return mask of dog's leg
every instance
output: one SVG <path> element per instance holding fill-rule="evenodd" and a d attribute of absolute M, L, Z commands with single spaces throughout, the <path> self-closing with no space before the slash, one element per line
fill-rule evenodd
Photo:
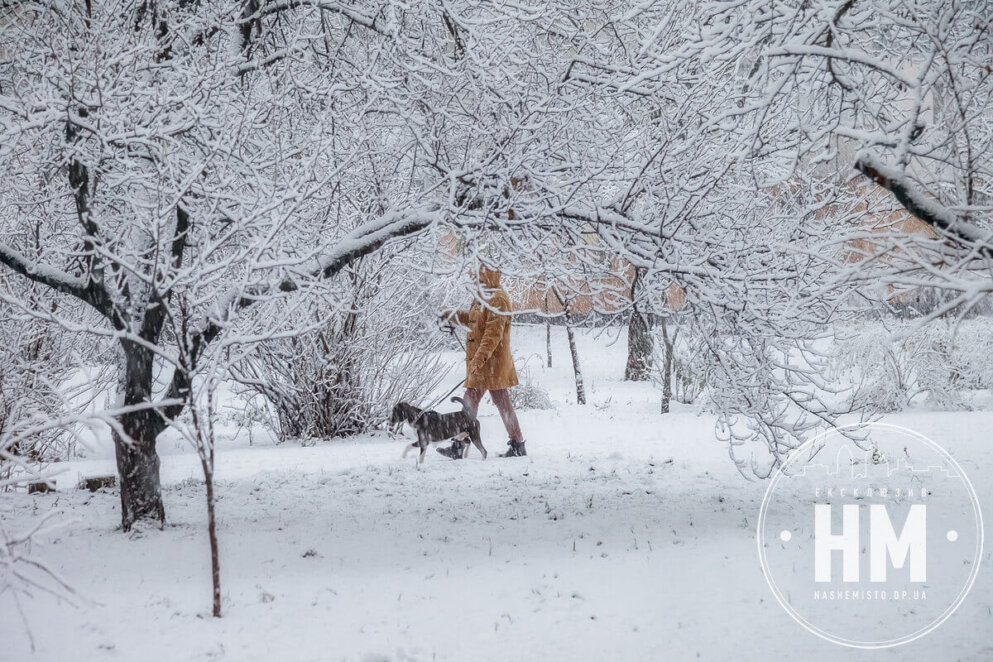
<path fill-rule="evenodd" d="M 481 453 L 484 461 L 486 459 L 488 454 L 486 450 L 482 445 L 480 431 L 479 426 L 477 421 L 474 431 L 470 435 L 471 439 L 473 443 Z M 468 454 L 468 444 L 465 452 Z"/>
<path fill-rule="evenodd" d="M 468 456 L 469 440 L 470 434 L 464 430 L 451 437 L 453 444 L 451 448 L 453 449 L 453 459 L 464 459 Z"/>
<path fill-rule="evenodd" d="M 418 430 L 418 444 L 420 448 L 420 452 L 418 462 L 418 464 L 423 464 L 424 459 L 429 442 L 426 436 Z"/>
<path fill-rule="evenodd" d="M 410 450 L 411 450 L 417 446 L 417 442 L 413 442 L 405 446 L 405 448 L 402 454 L 402 458 L 406 458 Z"/>

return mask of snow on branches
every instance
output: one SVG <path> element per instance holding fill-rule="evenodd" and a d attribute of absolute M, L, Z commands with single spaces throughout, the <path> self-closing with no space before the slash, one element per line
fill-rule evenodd
<path fill-rule="evenodd" d="M 735 459 L 763 475 L 817 427 L 832 424 L 848 405 L 838 387 L 824 380 L 821 340 L 864 299 L 886 301 L 872 287 L 942 286 L 962 292 L 961 304 L 985 293 L 971 264 L 985 257 L 990 175 L 988 18 L 977 5 L 934 2 L 912 18 L 897 0 L 679 3 L 671 1 L 515 4 L 218 0 L 194 6 L 178 0 L 138 6 L 117 2 L 52 7 L 17 4 L 0 6 L 0 159 L 6 182 L 0 193 L 0 263 L 15 274 L 89 305 L 102 321 L 64 315 L 62 323 L 117 342 L 120 352 L 118 455 L 128 477 L 121 495 L 125 528 L 136 518 L 163 518 L 153 440 L 188 406 L 193 366 L 212 343 L 243 348 L 314 329 L 301 322 L 318 298 L 350 312 L 334 281 L 385 246 L 405 248 L 432 265 L 440 243 L 456 235 L 469 256 L 486 244 L 507 274 L 520 281 L 607 283 L 629 268 L 640 276 L 631 306 L 698 334 L 692 344 L 708 348 L 709 399 L 732 446 L 761 439 L 756 459 Z M 962 244 L 954 257 L 939 240 L 878 231 L 894 210 L 877 195 L 872 182 L 885 186 L 906 209 Z M 853 246 L 869 241 L 886 248 L 852 261 Z M 151 377 L 163 365 L 173 374 L 162 389 Z"/>

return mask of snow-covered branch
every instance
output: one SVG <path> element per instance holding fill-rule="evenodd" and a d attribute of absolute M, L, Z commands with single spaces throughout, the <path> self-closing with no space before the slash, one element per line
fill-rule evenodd
<path fill-rule="evenodd" d="M 88 304 L 110 320 L 115 320 L 113 307 L 107 296 L 106 291 L 94 282 L 75 277 L 60 270 L 30 259 L 20 252 L 4 244 L 0 244 L 0 262 L 14 272 L 32 281 L 46 286 L 58 292 L 70 295 Z"/>
<path fill-rule="evenodd" d="M 891 192 L 898 201 L 912 214 L 937 230 L 963 244 L 981 251 L 988 256 L 993 255 L 990 242 L 993 238 L 993 232 L 980 228 L 936 200 L 921 193 L 903 170 L 883 163 L 871 155 L 862 154 L 856 162 L 855 168 L 881 187 Z"/>
<path fill-rule="evenodd" d="M 299 289 L 301 276 L 308 279 L 331 279 L 353 262 L 378 250 L 391 240 L 414 235 L 443 217 L 441 207 L 436 204 L 429 204 L 413 210 L 387 213 L 378 219 L 364 224 L 341 239 L 332 250 L 316 259 L 316 265 L 306 272 L 294 277 L 284 278 L 275 283 L 236 289 L 218 308 L 216 315 L 208 317 L 202 329 L 193 333 L 189 345 L 189 352 L 194 363 L 206 346 L 218 337 L 229 320 L 221 317 L 249 307 L 269 296 L 294 292 Z M 161 412 L 166 419 L 175 418 L 184 409 L 191 384 L 189 372 L 180 366 L 176 366 L 165 398 L 179 403 L 161 406 Z"/>

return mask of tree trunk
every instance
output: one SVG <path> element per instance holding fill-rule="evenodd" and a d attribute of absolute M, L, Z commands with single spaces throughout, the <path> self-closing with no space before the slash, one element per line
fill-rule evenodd
<path fill-rule="evenodd" d="M 567 335 L 573 364 L 577 395 L 577 403 L 582 405 L 586 404 L 585 392 L 583 378 L 580 366 L 577 348 L 575 341 L 574 332 L 572 326 L 567 323 Z"/>
<path fill-rule="evenodd" d="M 663 393 L 661 407 L 661 413 L 666 414 L 670 412 L 670 405 L 672 394 L 672 359 L 671 355 L 667 350 L 664 361 L 664 368 L 665 372 L 663 382 Z"/>
<path fill-rule="evenodd" d="M 565 299 L 554 286 L 551 290 L 562 308 L 567 333 L 567 337 L 573 364 L 577 395 L 577 403 L 582 405 L 586 404 L 585 392 L 583 380 L 575 338 L 570 316 L 569 307 L 569 300 Z"/>
<path fill-rule="evenodd" d="M 641 270 L 636 270 L 631 286 L 632 308 L 629 320 L 628 353 L 625 371 L 625 381 L 649 381 L 653 362 L 654 345 L 650 331 L 650 323 L 647 315 L 640 310 L 635 300 L 636 289 L 641 275 Z"/>
<path fill-rule="evenodd" d="M 122 528 L 125 532 L 130 531 L 134 523 L 140 520 L 155 520 L 161 528 L 165 521 L 164 506 L 162 502 L 159 469 L 159 459 L 156 452 L 156 438 L 163 428 L 162 422 L 157 413 L 150 409 L 142 409 L 117 416 L 118 427 L 113 432 L 120 483 L 120 491 L 122 511 Z M 128 408 L 147 404 L 150 400 L 153 371 L 153 355 L 147 348 L 126 340 L 121 342 L 125 365 L 122 372 L 123 407 Z"/>
<path fill-rule="evenodd" d="M 625 381 L 649 381 L 653 362 L 654 343 L 650 334 L 650 326 L 645 315 L 636 309 L 631 312 L 629 321 L 628 354 L 625 372 Z"/>
<path fill-rule="evenodd" d="M 550 319 L 546 318 L 546 367 L 551 369 L 552 365 L 551 337 L 551 328 Z"/>
<path fill-rule="evenodd" d="M 159 471 L 159 459 L 155 450 L 155 440 L 158 431 L 149 433 L 143 429 L 128 431 L 132 441 L 128 442 L 115 432 L 113 436 L 115 445 L 120 483 L 120 491 L 122 510 L 122 529 L 126 532 L 131 530 L 133 524 L 140 520 L 156 520 L 160 527 L 165 524 L 165 516 L 161 493 Z M 120 424 L 127 430 L 129 425 L 122 419 Z"/>
<path fill-rule="evenodd" d="M 208 516 L 208 533 L 211 555 L 211 560 L 213 595 L 213 617 L 221 618 L 221 599 L 220 576 L 218 543 L 216 531 L 215 506 L 213 484 L 213 469 L 204 465 L 204 471 Z"/>
<path fill-rule="evenodd" d="M 670 412 L 670 405 L 672 393 L 673 344 L 669 337 L 666 323 L 664 319 L 661 320 L 661 327 L 665 352 L 663 370 L 663 392 L 661 404 L 661 413 L 666 414 Z"/>

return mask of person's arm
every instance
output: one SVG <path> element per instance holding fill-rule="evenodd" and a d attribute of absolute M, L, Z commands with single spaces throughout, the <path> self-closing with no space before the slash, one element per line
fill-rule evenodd
<path fill-rule="evenodd" d="M 446 322 L 454 322 L 466 327 L 471 327 L 470 314 L 468 310 L 446 310 L 441 313 L 442 320 Z"/>
<path fill-rule="evenodd" d="M 509 299 L 505 296 L 497 295 L 488 302 L 490 310 L 486 310 L 487 319 L 484 330 L 470 365 L 469 374 L 475 374 L 492 355 L 495 351 L 507 328 L 511 324 Z"/>

